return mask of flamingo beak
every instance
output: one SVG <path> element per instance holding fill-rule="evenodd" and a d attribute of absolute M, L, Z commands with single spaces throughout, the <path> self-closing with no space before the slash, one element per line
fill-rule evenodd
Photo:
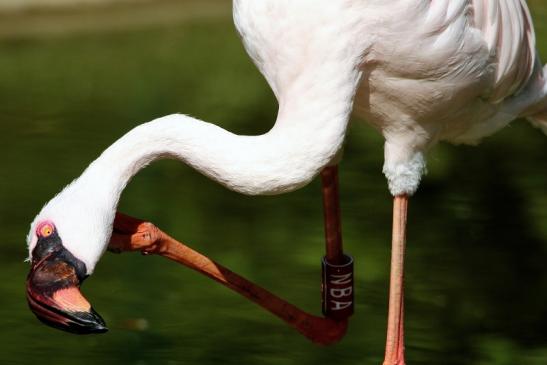
<path fill-rule="evenodd" d="M 50 238 L 49 242 L 44 242 L 41 247 L 37 246 L 33 253 L 33 260 L 31 269 L 27 278 L 27 299 L 30 308 L 39 320 L 46 324 L 55 328 L 77 334 L 103 333 L 108 330 L 104 321 L 98 313 L 94 311 L 90 304 L 81 293 L 79 288 L 81 283 L 85 278 L 85 265 L 71 254 L 62 245 L 54 243 Z"/>

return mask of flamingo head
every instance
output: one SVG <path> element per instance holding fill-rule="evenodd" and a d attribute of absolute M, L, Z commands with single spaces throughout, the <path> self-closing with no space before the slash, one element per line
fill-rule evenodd
<path fill-rule="evenodd" d="M 31 254 L 31 269 L 27 278 L 27 298 L 30 308 L 39 319 L 46 324 L 59 329 L 78 334 L 100 333 L 108 331 L 104 321 L 98 313 L 94 311 L 89 302 L 84 298 L 79 289 L 81 284 L 88 275 L 85 263 L 74 256 L 65 246 L 53 222 L 47 220 L 37 223 L 35 230 L 36 241 Z"/>
<path fill-rule="evenodd" d="M 42 322 L 55 328 L 78 334 L 100 333 L 108 331 L 104 321 L 80 292 L 80 287 L 85 279 L 92 274 L 95 266 L 106 249 L 111 234 L 114 209 L 103 203 L 104 199 L 99 198 L 100 194 L 94 192 L 86 185 L 79 189 L 80 184 L 72 183 L 46 204 L 31 224 L 27 239 L 29 258 L 31 265 L 26 284 L 26 290 L 29 307 Z"/>

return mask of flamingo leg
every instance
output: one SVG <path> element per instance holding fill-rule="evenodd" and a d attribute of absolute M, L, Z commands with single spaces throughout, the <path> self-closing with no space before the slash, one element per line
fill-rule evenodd
<path fill-rule="evenodd" d="M 339 320 L 315 316 L 307 313 L 270 292 L 242 277 L 223 266 L 213 261 L 206 256 L 177 241 L 162 231 L 153 224 L 117 212 L 114 224 L 114 229 L 109 246 L 109 251 L 116 252 L 139 251 L 145 254 L 156 254 L 167 258 L 190 268 L 210 278 L 231 289 L 269 311 L 288 324 L 312 341 L 319 344 L 327 345 L 337 342 L 345 335 L 348 323 L 347 319 Z"/>
<path fill-rule="evenodd" d="M 333 264 L 339 264 L 343 262 L 344 258 L 342 243 L 341 220 L 339 196 L 338 165 L 326 166 L 321 172 L 322 188 L 323 206 L 325 233 L 326 249 L 326 257 L 329 262 Z"/>
<path fill-rule="evenodd" d="M 392 241 L 391 268 L 388 319 L 385 357 L 383 365 L 405 365 L 404 348 L 404 289 L 403 285 L 404 273 L 404 258 L 406 239 L 406 230 L 408 199 L 407 195 L 394 196 L 393 220 Z"/>

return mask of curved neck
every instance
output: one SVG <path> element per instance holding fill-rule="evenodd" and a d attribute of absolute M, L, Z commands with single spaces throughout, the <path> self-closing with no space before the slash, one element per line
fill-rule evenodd
<path fill-rule="evenodd" d="M 121 193 L 130 179 L 140 170 L 155 160 L 165 158 L 179 159 L 205 175 L 232 190 L 249 195 L 264 194 L 277 194 L 294 190 L 308 183 L 335 155 L 342 145 L 352 105 L 353 95 L 359 76 L 357 71 L 350 75 L 354 78 L 346 90 L 324 90 L 324 95 L 314 89 L 314 97 L 282 98 L 276 124 L 268 133 L 256 136 L 244 136 L 236 135 L 217 126 L 188 116 L 176 114 L 160 118 L 136 127 L 117 141 L 89 166 L 79 180 L 93 182 L 87 188 L 91 185 L 96 197 L 104 196 L 112 210 L 116 208 Z"/>
<path fill-rule="evenodd" d="M 352 68 L 351 72 L 339 73 L 348 79 L 330 83 L 330 88 L 318 82 L 316 87 L 296 88 L 305 84 L 303 78 L 285 93 L 279 96 L 280 108 L 275 126 L 266 134 L 255 136 L 238 136 L 215 125 L 184 115 L 169 115 L 138 126 L 122 137 L 106 150 L 74 181 L 46 205 L 44 214 L 58 222 L 72 222 L 63 232 L 68 249 L 79 254 L 91 273 L 110 240 L 115 213 L 122 191 L 133 176 L 148 164 L 158 159 L 167 158 L 179 159 L 205 175 L 232 190 L 246 194 L 278 194 L 296 189 L 306 184 L 326 165 L 335 157 L 343 142 L 355 90 L 361 74 Z M 85 242 L 80 242 L 82 235 L 86 237 Z"/>

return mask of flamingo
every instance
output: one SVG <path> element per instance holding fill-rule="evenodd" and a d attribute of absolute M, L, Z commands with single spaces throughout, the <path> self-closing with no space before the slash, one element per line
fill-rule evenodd
<path fill-rule="evenodd" d="M 408 198 L 415 193 L 426 168 L 426 152 L 439 141 L 474 144 L 505 126 L 517 117 L 524 117 L 547 133 L 547 68 L 542 68 L 536 49 L 532 21 L 525 0 L 261 0 L 233 0 L 234 22 L 247 52 L 271 87 L 279 103 L 276 123 L 266 134 L 254 136 L 236 135 L 217 126 L 186 115 L 174 114 L 137 126 L 104 151 L 85 171 L 45 205 L 33 221 L 27 239 L 31 269 L 26 283 L 29 305 L 39 319 L 52 326 L 77 333 L 104 332 L 105 323 L 79 291 L 80 283 L 91 273 L 110 242 L 117 204 L 124 187 L 137 172 L 153 161 L 164 158 L 178 159 L 227 188 L 248 195 L 287 193 L 306 185 L 326 166 L 337 164 L 352 110 L 374 126 L 385 138 L 385 160 L 383 168 L 394 201 L 391 269 L 385 365 L 404 365 L 403 310 L 403 272 Z"/>

